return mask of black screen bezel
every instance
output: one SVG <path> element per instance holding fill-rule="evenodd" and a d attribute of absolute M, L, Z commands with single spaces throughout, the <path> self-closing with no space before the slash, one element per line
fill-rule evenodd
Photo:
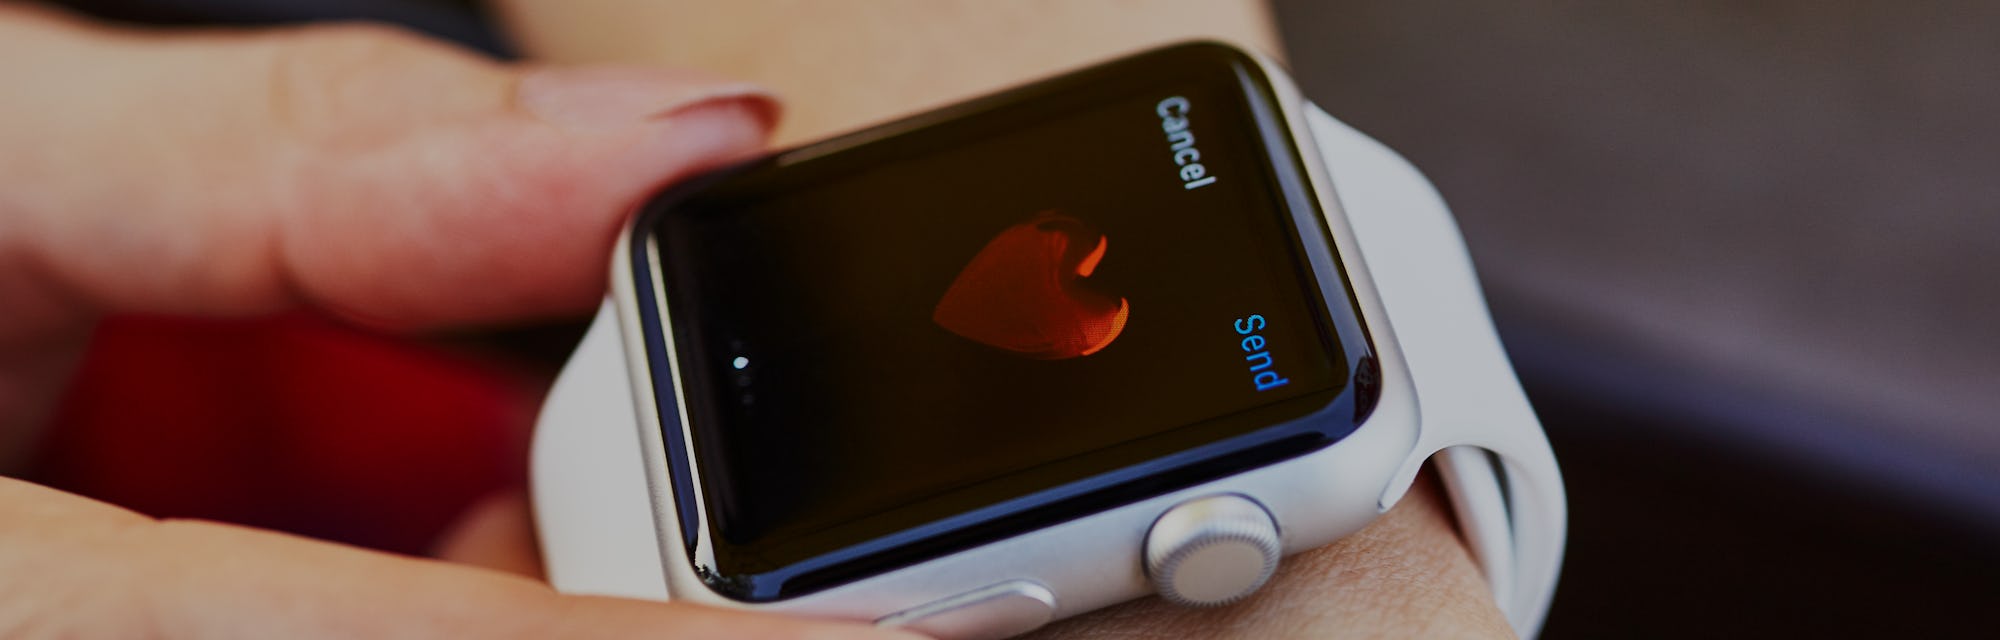
<path fill-rule="evenodd" d="M 1380 391 L 1378 366 L 1345 272 L 1336 257 L 1319 204 L 1275 87 L 1255 59 L 1230 46 L 1195 42 L 1152 51 L 798 149 L 761 158 L 669 189 L 642 207 L 630 247 L 636 295 L 673 496 L 693 496 L 697 486 L 677 403 L 681 392 L 671 368 L 661 310 L 672 305 L 655 297 L 655 283 L 667 280 L 653 256 L 658 219 L 699 191 L 744 174 L 778 171 L 801 163 L 868 158 L 868 150 L 955 120 L 1029 105 L 1117 79 L 1166 76 L 1191 65 L 1225 65 L 1239 82 L 1261 135 L 1275 198 L 1289 208 L 1294 256 L 1307 259 L 1300 269 L 1300 280 L 1315 289 L 1324 314 L 1317 319 L 1331 329 L 1334 351 L 1344 359 L 1346 383 L 1323 396 L 1324 405 L 1307 415 L 980 509 L 935 523 L 882 536 L 769 571 L 738 573 L 702 562 L 701 545 L 713 545 L 694 500 L 675 500 L 683 547 L 698 576 L 718 594 L 743 602 L 769 602 L 796 597 L 1321 449 L 1353 433 L 1371 412 Z"/>

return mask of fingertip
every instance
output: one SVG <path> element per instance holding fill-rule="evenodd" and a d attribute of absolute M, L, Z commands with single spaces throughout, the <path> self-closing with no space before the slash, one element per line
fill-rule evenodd
<path fill-rule="evenodd" d="M 697 173 L 753 157 L 764 149 L 780 108 L 777 103 L 755 94 L 717 99 L 694 104 L 660 119 L 649 135 L 657 139 L 659 169 L 645 194 L 649 195 L 667 183 L 676 182 Z"/>
<path fill-rule="evenodd" d="M 298 229 L 288 244 L 302 298 L 364 325 L 392 329 L 415 329 L 457 324 L 499 323 L 586 313 L 602 299 L 611 255 L 621 227 L 640 203 L 663 187 L 760 152 L 779 107 L 764 93 L 725 93 L 613 129 L 582 132 L 513 117 L 485 123 L 450 136 L 428 163 L 405 172 L 394 166 L 367 170 L 388 182 L 360 190 L 370 202 L 357 206 L 314 206 L 315 229 Z M 399 165 L 422 152 L 397 150 L 378 161 Z"/>
<path fill-rule="evenodd" d="M 518 199 L 488 211 L 473 231 L 459 237 L 484 244 L 460 247 L 469 264 L 486 266 L 491 277 L 482 288 L 445 289 L 445 295 L 430 298 L 452 306 L 436 317 L 408 319 L 397 324 L 423 326 L 464 322 L 490 322 L 586 313 L 602 301 L 620 232 L 647 199 L 664 189 L 708 171 L 753 157 L 762 151 L 779 107 L 760 93 L 707 99 L 612 134 L 595 134 L 592 140 L 569 143 L 571 160 L 559 166 L 539 166 L 522 172 L 507 190 Z"/>
<path fill-rule="evenodd" d="M 666 119 L 710 104 L 736 101 L 757 103 L 766 117 L 764 127 L 774 126 L 778 99 L 770 90 L 752 83 L 730 80 L 691 70 L 609 66 L 605 67 L 554 67 L 524 71 L 516 88 L 517 101 L 525 112 L 545 122 L 578 133 L 622 129 L 638 123 Z"/>

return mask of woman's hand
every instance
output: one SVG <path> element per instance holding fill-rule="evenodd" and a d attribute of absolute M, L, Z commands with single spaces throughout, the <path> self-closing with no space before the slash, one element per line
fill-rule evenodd
<path fill-rule="evenodd" d="M 689 73 L 636 68 L 527 68 L 504 66 L 447 46 L 379 27 L 344 26 L 249 32 L 155 33 L 106 30 L 18 7 L 0 7 L 0 236 L 0 433 L 39 421 L 36 404 L 53 397 L 96 316 L 115 311 L 205 315 L 262 314 L 310 304 L 376 326 L 405 328 L 512 320 L 584 311 L 601 295 L 611 245 L 627 208 L 657 186 L 760 148 L 777 109 L 772 99 L 752 86 Z"/>
<path fill-rule="evenodd" d="M 191 33 L 113 31 L 25 8 L 0 5 L 0 282 L 0 433 L 40 422 L 100 314 L 128 311 L 204 315 L 261 314 L 310 305 L 378 326 L 409 328 L 503 321 L 585 311 L 601 296 L 608 255 L 625 211 L 659 184 L 756 151 L 771 127 L 776 103 L 753 87 L 692 74 L 639 69 L 513 68 L 399 32 L 359 27 Z M 499 572 L 383 554 L 226 525 L 154 519 L 19 481 L 0 478 L 0 637 L 312 638 L 317 637 L 605 637 L 854 638 L 891 636 L 870 627 L 800 621 L 684 605 L 559 595 L 535 581 Z M 0 440 L 0 459 L 22 450 L 18 437 Z M 454 546 L 477 548 L 474 536 Z"/>

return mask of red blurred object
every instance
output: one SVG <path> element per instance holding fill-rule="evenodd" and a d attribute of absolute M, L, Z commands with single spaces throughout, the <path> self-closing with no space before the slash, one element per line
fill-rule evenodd
<path fill-rule="evenodd" d="M 123 316 L 104 321 L 48 435 L 32 476 L 49 485 L 161 517 L 195 517 L 270 528 L 399 552 L 421 553 L 474 499 L 524 483 L 527 438 L 538 393 L 525 378 L 427 345 L 358 330 L 315 316 L 300 314 L 267 319 L 225 321 Z"/>

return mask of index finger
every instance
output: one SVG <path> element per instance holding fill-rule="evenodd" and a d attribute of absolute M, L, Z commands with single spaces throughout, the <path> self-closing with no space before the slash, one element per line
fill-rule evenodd
<path fill-rule="evenodd" d="M 503 321 L 587 310 L 602 293 L 610 247 L 629 208 L 659 185 L 757 151 L 767 133 L 776 103 L 752 86 L 691 73 L 639 68 L 542 68 L 504 65 L 437 42 L 374 26 L 226 33 L 140 34 L 87 27 L 0 7 L 0 81 L 11 87 L 0 100 L 0 175 L 10 187 L 0 195 L 0 269 L 39 280 L 0 292 L 9 298 L 38 284 L 60 302 L 91 310 L 201 315 L 261 314 L 309 304 L 382 325 L 411 326 Z M 0 336 L 18 332 L 19 317 L 0 317 Z M 9 62 L 60 59 L 60 65 Z M 30 307 L 11 316 L 45 315 Z"/>

